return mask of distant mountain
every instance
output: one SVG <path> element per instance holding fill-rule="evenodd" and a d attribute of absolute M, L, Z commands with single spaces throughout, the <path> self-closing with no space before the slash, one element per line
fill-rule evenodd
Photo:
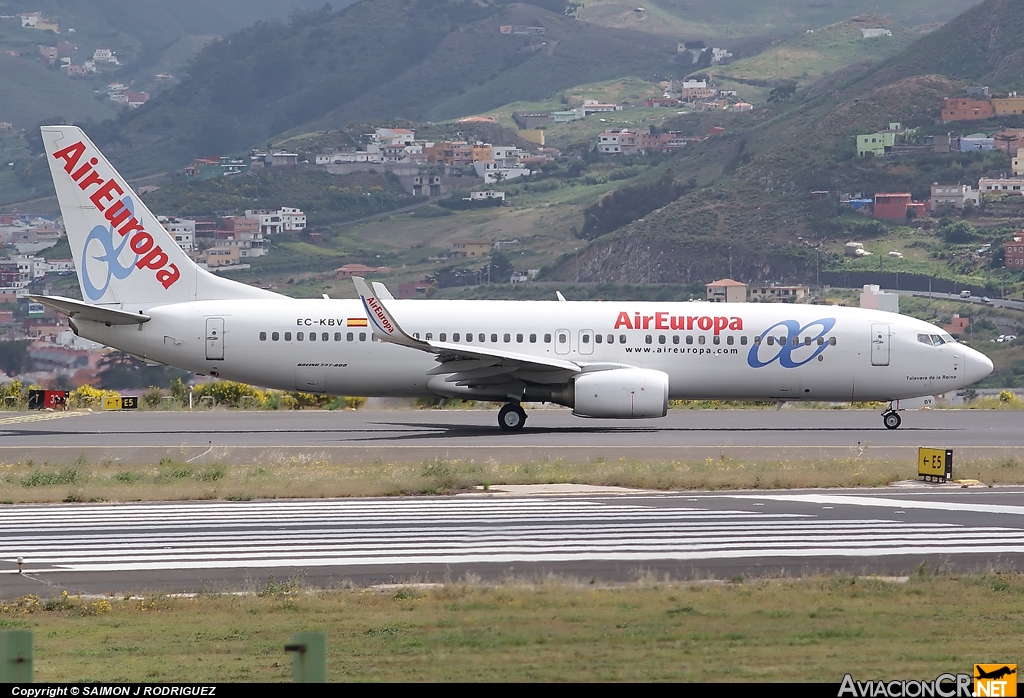
<path fill-rule="evenodd" d="M 769 2 L 753 0 L 661 0 L 639 2 L 635 0 L 586 0 L 578 15 L 586 21 L 606 26 L 658 33 L 670 33 L 681 38 L 706 38 L 719 39 L 768 35 L 781 37 L 838 22 L 859 14 L 883 12 L 890 23 L 897 23 L 905 27 L 947 21 L 982 0 L 893 0 L 883 3 L 873 0 L 773 0 Z"/>
<path fill-rule="evenodd" d="M 305 130 L 343 127 L 351 121 L 394 118 L 440 120 L 492 109 L 515 99 L 540 99 L 556 91 L 584 83 L 634 74 L 651 78 L 678 72 L 675 41 L 633 31 L 597 27 L 545 8 L 565 8 L 565 0 L 535 0 L 536 4 L 478 3 L 471 0 L 365 0 L 336 13 L 322 10 L 288 24 L 262 23 L 211 44 L 193 60 L 185 80 L 135 112 L 118 116 L 113 152 L 128 171 L 140 172 L 181 165 L 197 155 L 234 151 Z M 503 34 L 501 26 L 536 27 Z"/>
<path fill-rule="evenodd" d="M 0 103 L 0 120 L 14 123 L 16 127 L 30 127 L 42 119 L 60 115 L 70 120 L 101 120 L 115 115 L 120 108 L 92 91 L 114 80 L 142 89 L 150 89 L 149 73 L 175 71 L 184 66 L 200 48 L 218 35 L 231 33 L 260 21 L 286 21 L 290 14 L 321 7 L 325 0 L 37 0 L 0 0 Z M 119 59 L 119 66 L 104 65 L 95 76 L 70 78 L 58 71 L 58 65 L 46 66 L 40 60 L 39 46 L 54 46 L 63 41 L 78 49 L 71 53 L 61 52 L 79 66 L 91 57 L 96 48 L 111 48 Z M 60 32 L 23 27 L 19 13 L 38 12 Z M 348 4 L 353 0 L 334 0 L 336 9 Z"/>
<path fill-rule="evenodd" d="M 719 121 L 729 131 L 677 154 L 671 164 L 675 172 L 698 172 L 705 187 L 599 239 L 561 266 L 556 275 L 568 279 L 580 274 L 589 279 L 619 283 L 685 283 L 726 276 L 747 280 L 812 278 L 816 264 L 827 265 L 830 260 L 804 243 L 855 238 L 859 233 L 841 220 L 835 204 L 811 200 L 812 189 L 843 192 L 910 191 L 918 198 L 927 198 L 931 181 L 971 181 L 985 173 L 981 159 L 970 153 L 876 161 L 856 157 L 853 135 L 880 128 L 893 121 L 943 132 L 951 129 L 936 124 L 943 98 L 960 93 L 968 84 L 982 84 L 1003 90 L 1024 88 L 1024 23 L 1019 0 L 986 0 L 879 66 L 853 75 L 839 72 L 792 99 L 743 116 L 722 114 Z M 683 127 L 690 117 L 684 117 L 664 128 Z"/>

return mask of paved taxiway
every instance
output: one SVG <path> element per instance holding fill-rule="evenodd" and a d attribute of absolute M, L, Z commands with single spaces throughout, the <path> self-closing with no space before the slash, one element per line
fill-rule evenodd
<path fill-rule="evenodd" d="M 12 463 L 28 459 L 70 462 L 82 453 L 89 459 L 114 458 L 129 462 L 154 462 L 165 456 L 192 458 L 213 447 L 210 457 L 234 463 L 274 454 L 282 456 L 313 451 L 339 462 L 378 458 L 415 462 L 431 457 L 540 459 L 561 458 L 580 460 L 593 458 L 694 459 L 724 455 L 740 458 L 820 458 L 827 457 L 914 458 L 918 446 L 955 448 L 958 458 L 1024 456 L 1024 422 L 1019 412 L 948 410 L 904 412 L 900 430 L 884 430 L 877 410 L 672 410 L 666 418 L 649 420 L 590 420 L 573 417 L 566 409 L 532 409 L 524 431 L 510 434 L 498 430 L 493 410 L 302 411 L 298 412 L 219 411 L 110 413 L 0 413 L 0 458 Z"/>
<path fill-rule="evenodd" d="M 458 580 L 470 573 L 487 580 L 514 576 L 533 578 L 550 573 L 601 581 L 630 580 L 649 572 L 678 579 L 833 572 L 891 575 L 908 574 L 922 563 L 949 570 L 1020 569 L 1024 566 L 1024 487 L 957 489 L 946 486 L 909 485 L 869 490 L 784 490 L 722 493 L 661 493 L 632 491 L 627 494 L 531 497 L 486 493 L 440 498 L 411 498 L 126 504 L 5 506 L 0 531 L 0 595 L 8 598 L 27 593 L 189 592 L 253 588 L 273 574 L 278 580 L 300 575 L 309 584 L 328 587 L 348 581 L 363 584 Z M 25 558 L 25 574 L 15 573 L 17 556 Z"/>

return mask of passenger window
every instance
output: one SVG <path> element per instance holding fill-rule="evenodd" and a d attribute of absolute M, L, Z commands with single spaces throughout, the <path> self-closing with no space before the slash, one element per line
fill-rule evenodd
<path fill-rule="evenodd" d="M 432 333 L 426 333 L 425 338 L 426 341 L 431 341 L 432 339 Z"/>
<path fill-rule="evenodd" d="M 544 343 L 551 343 L 552 339 L 552 335 L 549 333 L 545 333 L 543 339 Z"/>
<path fill-rule="evenodd" d="M 685 341 L 687 345 L 692 345 L 693 343 L 693 336 L 691 335 L 687 335 Z"/>
<path fill-rule="evenodd" d="M 619 337 L 619 343 L 621 344 L 625 344 L 627 340 L 626 335 L 624 334 L 620 334 Z"/>
<path fill-rule="evenodd" d="M 659 335 L 659 340 L 658 338 L 659 344 L 665 345 L 666 341 L 666 336 L 664 335 Z"/>
<path fill-rule="evenodd" d="M 774 337 L 769 335 L 767 338 L 767 345 L 769 346 L 773 346 L 775 342 L 774 341 Z"/>
<path fill-rule="evenodd" d="M 271 337 L 272 341 L 279 341 L 281 335 L 277 332 L 272 332 Z"/>
<path fill-rule="evenodd" d="M 702 335 L 698 335 L 698 344 L 703 345 L 706 343 L 706 336 Z"/>
<path fill-rule="evenodd" d="M 653 336 L 649 334 L 645 336 L 645 340 L 646 344 L 652 344 L 653 340 Z"/>
<path fill-rule="evenodd" d="M 524 339 L 524 335 L 520 333 L 516 335 L 516 342 L 519 343 L 523 343 Z"/>
<path fill-rule="evenodd" d="M 267 337 L 267 333 L 265 332 L 261 332 L 260 331 L 259 336 L 260 341 L 266 341 Z"/>
<path fill-rule="evenodd" d="M 583 344 L 589 344 L 590 342 L 590 336 L 588 335 L 583 335 L 581 339 Z"/>
<path fill-rule="evenodd" d="M 291 341 L 292 337 L 292 333 L 288 332 L 287 331 L 284 335 L 285 342 L 286 341 Z"/>
<path fill-rule="evenodd" d="M 825 341 L 823 337 L 818 337 L 817 340 L 817 345 L 819 346 L 823 346 Z"/>
<path fill-rule="evenodd" d="M 673 335 L 673 344 L 677 346 L 680 342 L 680 337 L 677 335 Z"/>
<path fill-rule="evenodd" d="M 491 334 L 491 338 L 490 342 L 497 343 L 498 339 L 498 335 L 494 333 Z"/>
<path fill-rule="evenodd" d="M 503 335 L 503 339 L 504 343 L 510 343 L 511 341 L 511 335 L 507 333 Z"/>
<path fill-rule="evenodd" d="M 834 337 L 830 337 L 829 339 L 829 343 L 831 346 L 835 346 L 836 344 L 836 338 Z"/>
<path fill-rule="evenodd" d="M 800 341 L 798 336 L 793 336 L 792 339 L 792 346 L 795 346 L 794 347 L 799 345 Z"/>
<path fill-rule="evenodd" d="M 329 339 L 329 333 L 325 332 L 321 334 L 321 340 L 325 342 L 330 340 Z"/>
<path fill-rule="evenodd" d="M 535 334 L 531 334 L 530 333 L 529 338 L 530 343 L 536 343 L 537 341 L 537 335 Z"/>
<path fill-rule="evenodd" d="M 316 333 L 315 332 L 311 332 L 310 334 L 309 332 L 309 341 L 316 341 L 317 337 Z"/>
<path fill-rule="evenodd" d="M 413 338 L 418 340 L 420 337 L 419 333 L 415 333 L 414 331 L 413 336 Z"/>
<path fill-rule="evenodd" d="M 478 336 L 478 341 L 482 343 L 486 341 L 486 337 L 485 334 L 481 333 Z M 496 341 L 496 335 L 492 335 L 492 341 Z"/>
<path fill-rule="evenodd" d="M 720 344 L 721 337 L 719 335 L 715 335 L 712 339 L 713 344 L 718 345 Z"/>
<path fill-rule="evenodd" d="M 564 333 L 559 333 L 558 336 L 558 342 L 559 344 L 563 344 L 567 343 L 567 335 Z"/>
<path fill-rule="evenodd" d="M 780 346 L 785 346 L 787 342 L 786 343 L 787 337 L 785 336 L 781 336 L 778 338 L 778 342 Z"/>
<path fill-rule="evenodd" d="M 472 333 L 466 333 L 465 337 L 465 341 L 467 342 L 471 342 L 473 341 L 473 337 Z"/>
<path fill-rule="evenodd" d="M 599 334 L 596 334 L 594 338 L 595 343 L 602 343 L 603 341 L 603 336 Z"/>
<path fill-rule="evenodd" d="M 439 341 L 444 342 L 446 341 L 446 333 L 440 333 L 439 336 Z"/>
<path fill-rule="evenodd" d="M 453 333 L 452 338 L 453 338 L 453 342 L 459 342 L 460 340 L 460 333 Z"/>
<path fill-rule="evenodd" d="M 360 334 L 359 332 L 359 341 L 366 341 L 366 334 L 365 332 L 361 332 Z"/>
<path fill-rule="evenodd" d="M 734 343 L 734 336 L 729 335 L 731 336 L 728 336 L 726 341 L 728 346 L 729 345 L 733 345 Z"/>
<path fill-rule="evenodd" d="M 759 346 L 762 342 L 762 337 L 760 336 L 755 336 L 753 340 L 754 344 Z"/>
<path fill-rule="evenodd" d="M 348 332 L 346 336 L 346 340 L 350 342 L 354 340 L 354 335 L 352 332 Z"/>
<path fill-rule="evenodd" d="M 608 335 L 607 336 L 607 343 L 612 344 L 614 343 L 614 335 L 610 334 Z M 624 336 L 623 338 L 623 343 L 624 341 Z"/>
<path fill-rule="evenodd" d="M 303 332 L 300 332 L 296 333 L 296 340 L 299 341 L 303 341 L 304 337 L 304 333 Z"/>
<path fill-rule="evenodd" d="M 745 346 L 746 344 L 747 346 L 747 337 L 745 336 L 741 336 L 740 339 L 740 344 Z"/>
<path fill-rule="evenodd" d="M 810 346 L 812 342 L 812 338 L 808 336 L 804 338 L 804 342 L 805 346 Z"/>

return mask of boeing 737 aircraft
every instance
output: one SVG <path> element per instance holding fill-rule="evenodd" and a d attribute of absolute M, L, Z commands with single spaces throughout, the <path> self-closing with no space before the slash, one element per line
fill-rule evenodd
<path fill-rule="evenodd" d="M 891 430 L 900 427 L 900 410 L 924 405 L 932 396 L 966 386 L 990 374 L 993 362 L 932 324 L 896 314 L 855 308 L 778 304 L 395 300 L 382 284 L 354 279 L 360 300 L 294 299 L 219 277 L 195 265 L 82 131 L 73 126 L 47 126 L 41 130 L 84 301 L 40 295 L 35 300 L 67 314 L 76 334 L 143 358 L 196 372 L 278 389 L 342 395 L 467 398 L 505 403 L 497 417 L 502 430 L 521 430 L 527 417 L 520 403 L 546 401 L 568 406 L 580 417 L 631 419 L 665 416 L 669 399 L 724 399 L 839 401 L 887 401 L 882 423 Z"/>

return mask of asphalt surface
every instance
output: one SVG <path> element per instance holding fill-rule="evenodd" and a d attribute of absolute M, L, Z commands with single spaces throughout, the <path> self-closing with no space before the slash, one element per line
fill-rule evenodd
<path fill-rule="evenodd" d="M 901 576 L 919 569 L 974 572 L 1024 569 L 1024 487 L 965 489 L 944 485 L 913 484 L 872 490 L 785 490 L 720 493 L 672 493 L 638 492 L 545 496 L 487 493 L 441 498 L 407 498 L 130 504 L 20 505 L 0 508 L 0 597 L 9 598 L 28 593 L 54 597 L 64 590 L 84 594 L 256 590 L 272 575 L 279 581 L 293 577 L 318 587 L 460 580 L 472 575 L 484 580 L 535 579 L 551 574 L 589 581 L 630 581 L 651 575 L 676 579 L 793 576 L 824 573 Z M 17 573 L 17 557 L 24 557 L 24 573 Z"/>
<path fill-rule="evenodd" d="M 955 449 L 957 458 L 1024 456 L 1024 416 L 1019 412 L 944 410 L 903 412 L 903 427 L 892 432 L 883 428 L 878 410 L 815 410 L 790 408 L 745 410 L 672 410 L 666 418 L 647 420 L 592 420 L 577 418 L 564 409 L 533 409 L 522 433 L 504 433 L 496 426 L 496 410 L 301 411 L 283 412 L 238 411 L 62 413 L 0 413 L 0 458 L 7 462 L 35 461 L 70 462 L 83 454 L 87 459 L 114 458 L 127 462 L 155 462 L 165 456 L 194 458 L 204 455 L 226 462 L 249 462 L 272 453 L 284 456 L 314 452 L 340 462 L 386 457 L 391 460 L 412 462 L 434 457 L 499 457 L 529 460 L 557 457 L 584 460 L 599 456 L 645 459 L 692 459 L 725 455 L 743 458 L 813 458 L 826 457 L 913 458 L 919 445 Z"/>

